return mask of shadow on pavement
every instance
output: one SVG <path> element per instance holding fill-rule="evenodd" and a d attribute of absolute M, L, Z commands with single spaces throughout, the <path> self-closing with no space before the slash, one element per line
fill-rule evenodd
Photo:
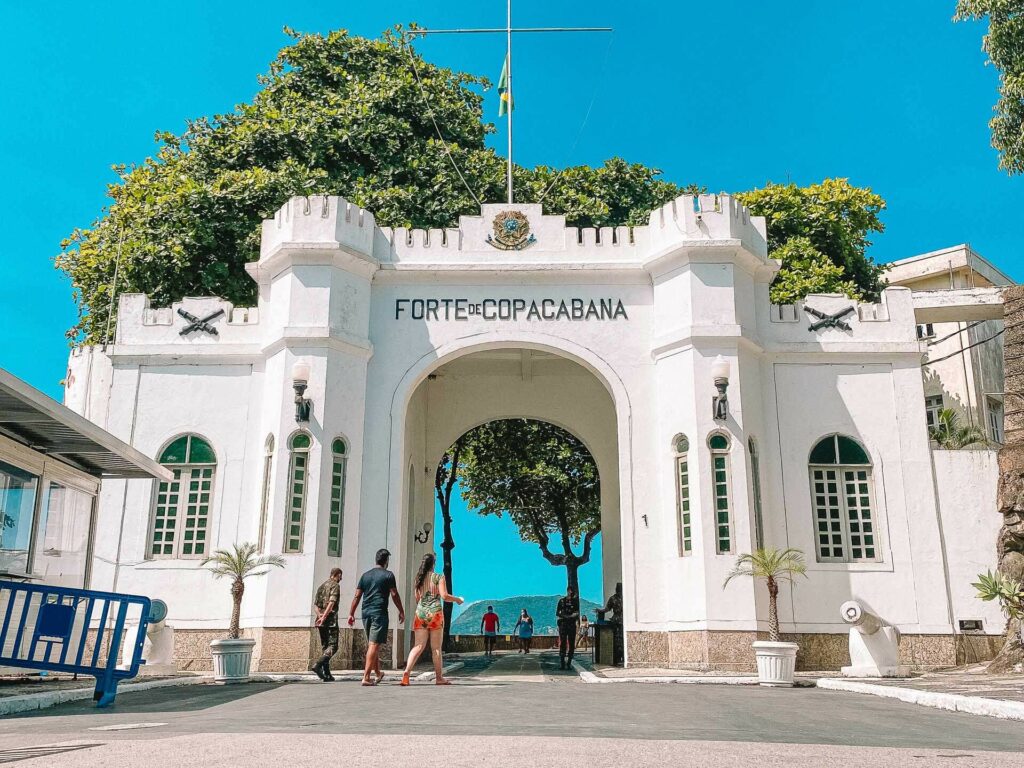
<path fill-rule="evenodd" d="M 140 691 L 127 691 L 118 694 L 113 705 L 105 708 L 97 708 L 92 700 L 75 701 L 40 710 L 18 713 L 5 716 L 5 720 L 40 718 L 79 715 L 92 715 L 136 713 L 174 713 L 198 711 L 237 701 L 282 687 L 283 683 L 248 683 L 232 685 L 218 685 L 210 683 L 162 688 Z"/>

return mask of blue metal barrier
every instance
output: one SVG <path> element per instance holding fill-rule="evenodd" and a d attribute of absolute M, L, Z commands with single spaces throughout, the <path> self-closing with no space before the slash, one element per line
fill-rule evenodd
<path fill-rule="evenodd" d="M 114 702 L 118 682 L 135 677 L 144 661 L 141 657 L 151 612 L 151 601 L 147 597 L 89 590 L 29 584 L 0 580 L 0 666 L 90 675 L 96 678 L 94 698 L 100 708 Z M 126 623 L 138 624 L 130 666 L 118 668 Z"/>

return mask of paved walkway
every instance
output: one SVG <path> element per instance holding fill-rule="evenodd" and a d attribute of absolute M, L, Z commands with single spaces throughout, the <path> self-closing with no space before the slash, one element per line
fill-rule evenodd
<path fill-rule="evenodd" d="M 563 766 L 569 762 L 601 767 L 616 765 L 820 765 L 841 760 L 859 765 L 1024 765 L 1024 730 L 1020 724 L 918 707 L 884 699 L 815 689 L 767 689 L 735 686 L 585 685 L 574 674 L 558 671 L 557 657 L 545 653 L 525 658 L 511 654 L 487 663 L 471 660 L 449 688 L 422 682 L 403 689 L 392 676 L 379 687 L 363 688 L 356 683 L 255 683 L 233 686 L 200 685 L 120 695 L 114 707 L 98 711 L 88 702 L 74 702 L 38 712 L 0 718 L 0 763 L 17 757 L 26 768 L 60 763 L 62 768 L 141 763 L 152 766 L 197 766 L 222 763 L 267 766 L 316 764 L 317 760 L 448 768 L 510 765 L 525 751 L 532 766 Z"/>

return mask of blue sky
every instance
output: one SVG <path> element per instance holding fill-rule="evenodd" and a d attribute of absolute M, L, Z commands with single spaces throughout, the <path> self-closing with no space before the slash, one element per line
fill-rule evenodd
<path fill-rule="evenodd" d="M 548 595 L 565 592 L 565 568 L 552 566 L 544 560 L 537 545 L 523 543 L 520 539 L 516 527 L 508 517 L 481 516 L 471 511 L 457 493 L 453 495 L 453 537 L 456 543 L 453 553 L 453 578 L 455 593 L 466 598 L 466 604 L 518 595 Z M 579 569 L 580 593 L 584 598 L 603 603 L 601 570 L 602 538 L 599 534 L 594 543 L 590 562 Z M 441 541 L 442 522 L 438 508 L 434 525 L 436 543 Z M 581 546 L 575 550 L 579 555 Z"/>
<path fill-rule="evenodd" d="M 518 37 L 515 50 L 517 161 L 529 165 L 596 164 L 614 155 L 660 167 L 671 181 L 704 183 L 712 190 L 741 191 L 769 181 L 807 183 L 838 175 L 872 188 L 888 201 L 885 233 L 876 237 L 870 254 L 882 262 L 967 241 L 1016 280 L 1024 279 L 1020 242 L 1024 180 L 999 172 L 987 129 L 998 80 L 980 49 L 983 24 L 952 24 L 953 0 L 755 2 L 695 3 L 515 0 L 514 23 L 525 26 L 598 25 L 615 27 L 614 35 L 539 35 Z M 504 20 L 504 1 L 273 4 L 182 0 L 171 6 L 114 0 L 94 5 L 60 0 L 50 4 L 5 3 L 0 37 L 9 67 L 0 94 L 0 209 L 5 217 L 0 245 L 0 365 L 58 398 L 68 350 L 62 333 L 76 320 L 69 285 L 52 269 L 52 257 L 71 228 L 88 225 L 102 209 L 113 163 L 140 161 L 153 151 L 154 130 L 182 130 L 185 119 L 225 111 L 255 94 L 256 79 L 286 40 L 281 26 L 316 32 L 341 27 L 373 37 L 395 22 L 417 21 L 425 27 L 500 26 Z M 438 63 L 498 78 L 505 49 L 498 35 L 422 40 L 418 50 Z M 506 532 L 482 528 L 469 536 L 505 541 Z M 561 587 L 558 574 L 530 553 L 548 573 L 553 592 Z M 488 118 L 496 119 L 496 94 L 487 93 Z M 491 138 L 504 148 L 503 132 Z M 522 579 L 520 571 L 500 579 Z"/>

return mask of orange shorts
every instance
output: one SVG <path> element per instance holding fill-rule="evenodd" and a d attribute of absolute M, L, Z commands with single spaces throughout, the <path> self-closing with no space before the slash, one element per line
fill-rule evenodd
<path fill-rule="evenodd" d="M 413 630 L 422 630 L 433 631 L 443 629 L 444 623 L 444 617 L 443 612 L 439 611 L 424 619 L 417 615 L 415 617 Z"/>

